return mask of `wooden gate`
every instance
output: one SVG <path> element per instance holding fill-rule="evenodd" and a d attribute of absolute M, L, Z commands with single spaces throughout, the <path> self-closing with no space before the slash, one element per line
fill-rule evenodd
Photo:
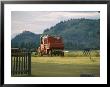
<path fill-rule="evenodd" d="M 24 76 L 31 75 L 31 53 L 24 50 L 19 49 L 15 48 L 17 49 L 12 49 L 11 52 L 11 75 L 14 76 Z"/>

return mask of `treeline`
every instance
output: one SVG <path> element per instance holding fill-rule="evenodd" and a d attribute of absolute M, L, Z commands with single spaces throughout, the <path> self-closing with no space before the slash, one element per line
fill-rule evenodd
<path fill-rule="evenodd" d="M 64 46 L 66 50 L 79 50 L 87 48 L 91 48 L 98 49 L 99 51 L 100 47 L 100 19 L 69 19 L 71 20 L 63 21 L 62 21 L 58 23 L 54 26 L 53 26 L 49 29 L 44 30 L 43 34 L 42 35 L 48 34 L 50 35 L 59 36 L 63 37 L 64 43 L 65 46 Z M 11 40 L 11 46 L 15 48 L 21 48 L 34 49 L 38 48 L 40 40 L 40 35 L 42 34 L 35 34 L 31 32 L 27 31 L 23 31 L 25 32 L 21 33 Z"/>
<path fill-rule="evenodd" d="M 72 50 L 78 50 L 88 48 L 100 49 L 100 21 L 99 19 L 95 20 L 97 19 L 73 19 L 66 21 L 62 21 L 49 29 L 46 29 L 43 34 L 55 35 L 63 37 L 65 46 L 65 49 Z"/>
<path fill-rule="evenodd" d="M 11 47 L 14 48 L 25 48 L 31 50 L 36 50 L 36 48 L 38 48 L 39 43 L 40 39 L 40 35 L 35 34 L 29 31 L 25 31 L 21 33 L 11 40 Z"/>

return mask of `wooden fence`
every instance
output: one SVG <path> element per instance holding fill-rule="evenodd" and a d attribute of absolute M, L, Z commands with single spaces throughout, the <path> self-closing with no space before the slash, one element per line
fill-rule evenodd
<path fill-rule="evenodd" d="M 14 76 L 24 76 L 31 75 L 31 53 L 30 52 L 22 51 L 19 49 L 12 49 L 11 54 L 11 75 Z"/>

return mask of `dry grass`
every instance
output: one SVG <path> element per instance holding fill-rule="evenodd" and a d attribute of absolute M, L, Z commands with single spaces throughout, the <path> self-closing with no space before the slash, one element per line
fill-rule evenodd
<path fill-rule="evenodd" d="M 32 76 L 49 77 L 55 77 L 53 76 L 58 77 L 79 77 L 81 73 L 82 74 L 85 73 L 90 73 L 95 75 L 96 76 L 100 76 L 100 58 L 98 57 L 93 57 L 91 58 L 95 61 L 91 61 L 89 57 L 32 57 Z"/>

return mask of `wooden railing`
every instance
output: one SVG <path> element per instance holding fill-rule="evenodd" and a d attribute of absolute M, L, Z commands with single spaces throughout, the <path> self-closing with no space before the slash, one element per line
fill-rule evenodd
<path fill-rule="evenodd" d="M 11 56 L 11 75 L 14 76 L 22 76 L 31 75 L 31 53 L 29 52 L 17 50 L 16 51 L 12 51 Z"/>

